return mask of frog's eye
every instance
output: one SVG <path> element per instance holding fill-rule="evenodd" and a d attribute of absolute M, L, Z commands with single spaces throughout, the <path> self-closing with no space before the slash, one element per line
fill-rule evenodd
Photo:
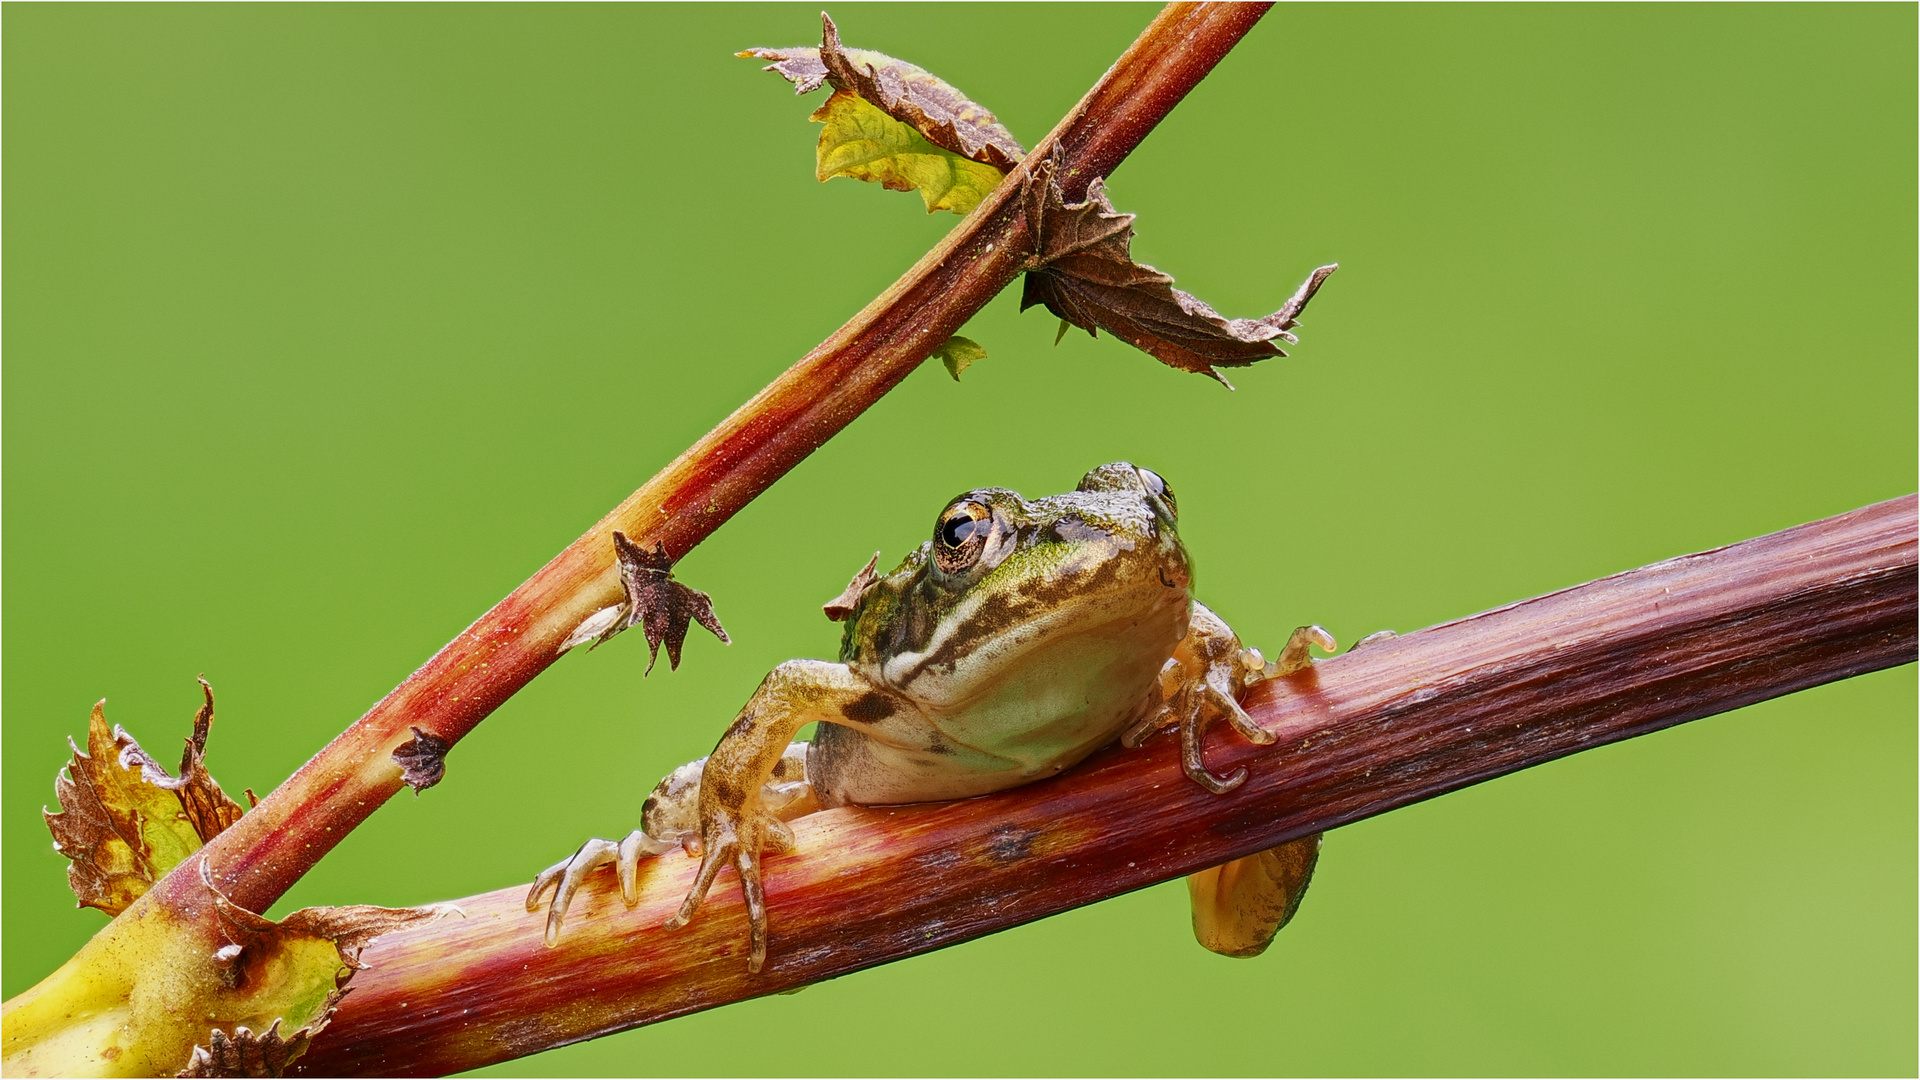
<path fill-rule="evenodd" d="M 942 516 L 935 529 L 935 556 L 940 569 L 949 572 L 957 572 L 969 568 L 979 557 L 991 528 L 991 511 L 979 502 L 966 501 L 949 508 Z"/>
<path fill-rule="evenodd" d="M 1138 473 L 1149 494 L 1159 498 L 1165 503 L 1168 510 L 1177 518 L 1178 513 L 1176 498 L 1170 486 L 1160 475 L 1149 469 L 1137 468 Z"/>

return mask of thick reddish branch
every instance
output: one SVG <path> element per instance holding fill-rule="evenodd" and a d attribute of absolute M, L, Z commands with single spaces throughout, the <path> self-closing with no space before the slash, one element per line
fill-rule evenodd
<path fill-rule="evenodd" d="M 468 915 L 380 938 L 332 1024 L 295 1068 L 305 1075 L 439 1074 L 463 1070 L 919 954 L 1088 903 L 1578 751 L 1916 658 L 1916 498 L 1909 496 L 1713 551 L 1682 557 L 1398 638 L 1253 688 L 1247 708 L 1280 742 L 1258 748 L 1220 728 L 1208 754 L 1216 770 L 1248 766 L 1252 778 L 1229 796 L 1212 796 L 1184 778 L 1169 738 L 1132 752 L 1107 751 L 1059 779 L 960 803 L 828 811 L 795 821 L 798 851 L 766 860 L 773 940 L 766 972 L 746 974 L 747 929 L 733 877 L 725 873 L 699 917 L 679 932 L 660 929 L 687 890 L 694 861 L 667 856 L 644 868 L 638 909 L 622 906 L 609 871 L 579 901 L 559 948 L 542 946 L 544 914 L 524 911 L 524 884 L 459 902 Z"/>
<path fill-rule="evenodd" d="M 399 771 L 389 756 L 417 726 L 453 744 L 556 659 L 556 646 L 586 615 L 619 599 L 609 534 L 620 529 L 648 548 L 657 539 L 678 559 L 892 388 L 1018 274 L 1027 241 L 1016 194 L 1028 168 L 1023 165 L 955 231 L 874 302 L 696 444 L 443 649 L 248 814 L 160 884 L 148 899 L 183 911 L 198 902 L 199 858 L 207 859 L 222 890 L 242 906 L 262 911 L 400 787 Z M 1108 174 L 1261 17 L 1268 4 L 1172 4 L 1165 9 L 1070 115 L 1036 148 L 1029 162 L 1061 149 L 1069 196 L 1080 197 L 1091 177 Z"/>

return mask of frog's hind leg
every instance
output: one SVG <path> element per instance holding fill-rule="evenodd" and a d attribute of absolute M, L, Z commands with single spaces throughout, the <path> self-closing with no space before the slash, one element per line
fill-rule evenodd
<path fill-rule="evenodd" d="M 1321 844 L 1321 834 L 1316 833 L 1188 876 L 1194 936 L 1208 950 L 1231 957 L 1246 958 L 1261 954 L 1284 925 L 1293 917 L 1310 882 Z"/>
<path fill-rule="evenodd" d="M 1312 878 L 1323 836 L 1317 833 L 1188 876 L 1194 934 L 1202 947 L 1229 957 L 1248 958 L 1261 954 L 1295 914 Z M 1332 652 L 1334 640 L 1318 627 L 1297 628 L 1275 662 L 1269 663 L 1247 681 L 1290 675 L 1311 665 L 1310 642 Z M 1391 631 L 1381 631 L 1352 646 L 1356 649 L 1394 636 Z"/>
<path fill-rule="evenodd" d="M 544 935 L 547 946 L 555 945 L 576 892 L 592 873 L 608 863 L 615 864 L 623 901 L 630 909 L 638 904 L 637 873 L 640 860 L 683 848 L 697 854 L 699 849 L 698 806 L 702 776 L 708 759 L 703 758 L 676 769 L 656 786 L 642 807 L 642 829 L 635 830 L 623 840 L 590 839 L 575 854 L 540 873 L 527 896 L 527 911 L 536 911 L 543 895 L 550 889 L 555 890 Z M 788 745 L 760 792 L 769 812 L 787 821 L 818 809 L 804 769 L 809 744 L 799 741 Z"/>
<path fill-rule="evenodd" d="M 1131 746 L 1170 724 L 1178 724 L 1183 767 L 1189 777 L 1217 795 L 1230 792 L 1246 780 L 1245 767 L 1224 778 L 1208 770 L 1201 753 L 1204 734 L 1215 721 L 1225 718 L 1242 736 L 1258 744 L 1271 744 L 1276 738 L 1253 722 L 1238 702 L 1251 683 L 1295 673 L 1311 665 L 1310 645 L 1331 652 L 1336 646 L 1333 637 L 1317 625 L 1296 628 L 1274 663 L 1265 661 L 1258 650 L 1243 647 L 1234 632 L 1207 608 L 1195 603 L 1188 633 L 1162 671 L 1156 699 L 1122 741 Z M 1188 876 L 1195 936 L 1206 949 L 1229 956 L 1252 957 L 1264 951 L 1282 926 L 1293 917 L 1311 879 L 1322 837 L 1314 834 Z"/>

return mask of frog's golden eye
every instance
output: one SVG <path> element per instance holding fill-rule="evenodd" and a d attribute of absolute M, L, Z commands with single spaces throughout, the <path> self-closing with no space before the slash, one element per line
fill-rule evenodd
<path fill-rule="evenodd" d="M 1177 518 L 1178 514 L 1176 498 L 1170 486 L 1160 475 L 1149 469 L 1137 467 L 1137 471 L 1149 494 L 1159 498 L 1164 502 L 1168 510 Z"/>
<path fill-rule="evenodd" d="M 991 511 L 979 502 L 967 501 L 951 507 L 943 514 L 936 527 L 934 549 L 937 564 L 943 571 L 958 572 L 969 568 L 979 557 L 991 528 Z"/>

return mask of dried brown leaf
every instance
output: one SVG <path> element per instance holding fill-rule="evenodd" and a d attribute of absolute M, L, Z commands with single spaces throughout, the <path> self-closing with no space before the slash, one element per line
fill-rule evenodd
<path fill-rule="evenodd" d="M 1021 310 L 1041 304 L 1062 321 L 1093 333 L 1102 328 L 1176 369 L 1204 374 L 1230 386 L 1215 366 L 1242 367 L 1271 356 L 1286 356 L 1274 340 L 1298 343 L 1291 331 L 1305 307 L 1337 264 L 1317 268 L 1291 299 L 1276 312 L 1259 320 L 1226 319 L 1196 297 L 1172 287 L 1173 278 L 1130 257 L 1133 215 L 1115 212 L 1101 178 L 1092 179 L 1084 201 L 1069 204 L 1053 178 L 1053 162 L 1041 162 L 1032 170 L 1022 194 L 1035 249 L 1025 278 Z"/>
<path fill-rule="evenodd" d="M 832 20 L 822 12 L 822 44 L 819 48 L 749 49 L 736 55 L 776 61 L 764 68 L 786 77 L 802 95 L 829 83 L 837 90 L 852 92 L 913 129 L 932 144 L 1005 173 L 1025 157 L 1025 150 L 989 110 L 979 106 L 951 85 L 915 65 L 873 51 L 844 48 Z"/>
<path fill-rule="evenodd" d="M 823 605 L 823 611 L 830 620 L 837 622 L 844 621 L 852 614 L 865 590 L 877 579 L 876 568 L 880 553 L 876 551 L 872 558 L 854 577 L 840 595 Z"/>
<path fill-rule="evenodd" d="M 391 752 L 391 757 L 402 769 L 402 780 L 418 794 L 441 781 L 445 772 L 445 755 L 450 746 L 447 741 L 416 726 L 411 726 L 412 740 Z"/>
<path fill-rule="evenodd" d="M 170 778 L 157 763 L 149 761 L 142 766 L 142 774 L 158 786 L 173 791 L 203 844 L 237 821 L 246 812 L 236 801 L 227 796 L 205 767 L 205 750 L 214 716 L 214 697 L 207 679 L 199 678 L 205 701 L 195 716 L 193 733 L 186 742 L 178 779 Z"/>
<path fill-rule="evenodd" d="M 301 1027 L 283 1038 L 279 1032 L 282 1021 L 277 1018 L 266 1032 L 257 1035 L 244 1025 L 235 1027 L 231 1035 L 217 1027 L 210 1033 L 208 1046 L 194 1046 L 185 1068 L 174 1075 L 182 1078 L 283 1077 L 294 1061 L 309 1048 L 312 1039 L 331 1019 L 333 1010 L 331 1003 L 319 1021 Z"/>
<path fill-rule="evenodd" d="M 43 812 L 57 850 L 72 860 L 67 876 L 79 902 L 114 915 L 125 909 L 163 875 L 240 817 L 244 811 L 224 793 L 204 767 L 205 746 L 213 717 L 213 693 L 202 678 L 205 703 L 195 717 L 194 733 L 187 741 L 179 779 L 172 777 L 120 727 L 109 728 L 104 717 L 104 701 L 95 705 L 89 722 L 88 753 L 73 745 L 71 761 L 56 778 L 56 793 L 62 812 Z"/>
<path fill-rule="evenodd" d="M 596 646 L 634 625 L 641 625 L 649 645 L 650 657 L 647 674 L 654 668 L 662 641 L 666 644 L 671 669 L 677 669 L 685 637 L 692 622 L 697 621 L 724 643 L 731 642 L 712 608 L 710 596 L 672 579 L 672 560 L 658 540 L 651 551 L 641 548 L 620 531 L 612 532 L 620 578 L 628 597 L 608 626 L 596 639 Z M 604 610 L 589 620 L 597 622 Z"/>
<path fill-rule="evenodd" d="M 360 951 L 375 938 L 411 924 L 457 912 L 456 908 L 449 906 L 431 906 L 423 908 L 391 908 L 372 905 L 346 905 L 342 906 L 304 908 L 290 914 L 278 924 L 278 931 L 287 934 L 307 934 L 331 940 L 348 966 L 357 971 L 365 966 L 359 962 Z"/>

